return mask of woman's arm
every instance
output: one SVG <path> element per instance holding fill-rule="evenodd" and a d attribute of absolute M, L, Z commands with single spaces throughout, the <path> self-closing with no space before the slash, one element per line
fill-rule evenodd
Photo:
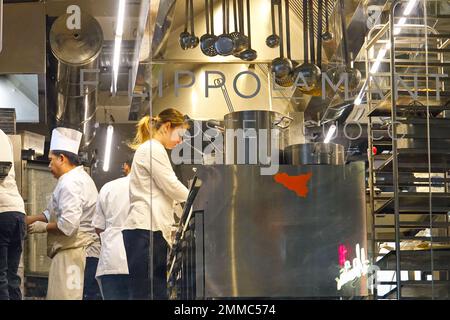
<path fill-rule="evenodd" d="M 187 199 L 189 191 L 178 179 L 170 164 L 165 161 L 162 161 L 156 157 L 153 157 L 152 166 L 152 170 L 151 174 L 155 181 L 158 186 L 170 197 L 174 200 L 178 202 L 185 202 Z"/>

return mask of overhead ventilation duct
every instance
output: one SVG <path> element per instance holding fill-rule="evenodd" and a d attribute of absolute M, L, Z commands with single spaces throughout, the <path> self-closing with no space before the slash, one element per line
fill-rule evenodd
<path fill-rule="evenodd" d="M 85 13 L 80 14 L 80 29 L 69 29 L 66 22 L 70 21 L 69 13 L 56 19 L 51 28 L 49 37 L 51 49 L 58 62 L 56 77 L 56 125 L 73 128 L 83 132 L 83 137 L 81 149 L 86 149 L 92 141 L 95 135 L 95 118 L 98 88 L 98 57 L 101 51 L 103 42 L 103 33 L 100 25 L 96 19 Z"/>
<path fill-rule="evenodd" d="M 150 32 L 153 33 L 153 38 L 151 48 L 151 53 L 154 58 L 163 55 L 164 49 L 166 47 L 169 35 L 173 26 L 173 22 L 175 11 L 176 0 L 163 1 L 156 0 L 151 3 Z"/>

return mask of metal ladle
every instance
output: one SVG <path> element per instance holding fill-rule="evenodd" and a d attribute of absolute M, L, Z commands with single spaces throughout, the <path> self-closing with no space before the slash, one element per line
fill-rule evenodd
<path fill-rule="evenodd" d="M 285 87 L 292 86 L 293 82 L 292 75 L 293 68 L 292 61 L 288 58 L 284 58 L 283 28 L 282 21 L 282 7 L 281 2 L 278 9 L 279 20 L 280 38 L 280 57 L 273 60 L 271 70 L 275 77 L 275 82 L 279 85 Z M 285 0 L 286 20 L 286 40 L 287 46 L 288 56 L 290 56 L 290 30 L 289 26 L 290 22 L 289 17 L 289 4 L 288 0 Z"/>
<path fill-rule="evenodd" d="M 219 55 L 226 56 L 230 55 L 233 53 L 234 49 L 234 42 L 230 35 L 228 33 L 228 19 L 227 0 L 222 0 L 223 20 L 223 34 L 222 34 L 218 37 L 216 42 L 215 44 L 215 48 Z"/>
<path fill-rule="evenodd" d="M 238 11 L 237 0 L 233 0 L 233 5 L 234 27 L 234 32 L 229 35 L 233 39 L 234 43 L 234 47 L 233 56 L 237 56 L 247 48 L 248 42 L 248 38 L 242 35 L 241 30 L 240 31 L 238 24 Z"/>
<path fill-rule="evenodd" d="M 347 81 L 348 85 L 347 89 L 351 92 L 355 91 L 359 85 L 361 78 L 361 73 L 357 68 L 352 67 L 349 55 L 348 44 L 348 37 L 346 27 L 344 9 L 344 0 L 339 0 L 339 11 L 341 22 L 342 34 L 343 52 L 345 64 L 344 66 L 339 66 L 335 68 L 330 70 L 331 76 L 333 83 L 339 83 L 342 75 L 347 74 L 348 79 Z M 346 90 L 345 85 L 345 80 L 339 87 L 339 91 L 343 92 Z"/>
<path fill-rule="evenodd" d="M 318 5 L 318 29 L 317 36 L 318 34 L 317 45 L 317 65 L 321 70 L 322 66 L 322 42 L 323 18 L 323 2 L 319 0 Z"/>
<path fill-rule="evenodd" d="M 317 66 L 320 71 L 320 78 L 319 78 L 321 81 L 322 71 L 322 40 L 323 20 L 323 2 L 319 0 L 318 5 L 318 18 L 317 22 L 318 26 L 317 35 L 317 60 L 315 61 Z M 322 94 L 322 86 L 318 85 L 315 90 L 311 91 L 311 95 L 316 96 L 321 96 Z M 314 40 L 314 34 L 312 34 L 313 38 Z"/>
<path fill-rule="evenodd" d="M 214 45 L 217 40 L 217 38 L 214 34 L 213 8 L 213 2 L 210 3 L 210 0 L 205 0 L 205 8 L 206 30 L 206 34 L 200 38 L 200 47 L 202 52 L 207 56 L 212 57 L 218 54 L 216 50 Z M 212 23 L 210 23 L 210 18 L 211 20 Z"/>
<path fill-rule="evenodd" d="M 329 7 L 328 0 L 325 0 L 326 13 L 325 17 L 326 25 L 326 31 L 321 36 L 323 41 L 326 42 L 332 41 L 334 36 L 329 30 Z"/>
<path fill-rule="evenodd" d="M 199 43 L 199 38 L 195 35 L 194 26 L 195 25 L 194 20 L 194 9 L 193 0 L 190 0 L 190 16 L 191 32 L 189 40 L 189 48 L 191 48 L 192 49 L 197 47 Z"/>
<path fill-rule="evenodd" d="M 272 29 L 272 35 L 268 36 L 266 39 L 266 45 L 270 48 L 275 48 L 279 46 L 280 42 L 280 37 L 276 34 L 276 30 L 275 23 L 276 25 L 275 18 L 275 1 L 277 1 L 277 5 L 279 4 L 279 0 L 271 0 L 271 9 Z"/>
<path fill-rule="evenodd" d="M 189 0 L 186 0 L 185 11 L 185 27 L 184 31 L 180 34 L 179 39 L 180 47 L 184 50 L 186 50 L 190 48 L 190 34 L 188 31 L 189 10 Z"/>
<path fill-rule="evenodd" d="M 244 5 L 243 0 L 238 0 L 238 18 L 239 28 L 239 32 L 242 38 L 241 39 L 243 43 L 244 48 L 243 50 L 247 49 L 248 47 L 248 38 L 245 34 L 244 21 Z M 234 53 L 234 57 L 240 58 L 240 55 L 243 51 Z"/>
<path fill-rule="evenodd" d="M 289 0 L 285 0 L 285 5 L 286 27 L 286 44 L 287 58 L 290 62 L 292 66 L 291 66 L 289 75 L 282 80 L 279 84 L 284 87 L 291 87 L 294 83 L 293 72 L 294 68 L 299 64 L 296 62 L 292 61 L 291 52 L 291 47 L 290 26 L 290 9 Z"/>
<path fill-rule="evenodd" d="M 245 61 L 252 61 L 256 59 L 257 57 L 257 52 L 251 48 L 251 23 L 250 4 L 250 0 L 246 0 L 247 21 L 248 41 L 248 49 L 247 49 L 241 53 L 240 58 Z"/>
<path fill-rule="evenodd" d="M 300 86 L 299 90 L 306 94 L 312 94 L 320 87 L 321 71 L 319 67 L 313 63 L 310 63 L 308 57 L 309 53 L 308 38 L 308 0 L 303 0 L 303 26 L 304 48 L 304 63 L 294 69 L 293 78 L 296 83 L 299 83 L 299 81 L 299 77 L 303 77 L 303 81 L 301 82 L 305 82 L 306 86 Z M 312 32 L 312 39 L 311 47 L 315 46 L 314 45 L 314 35 Z M 310 0 L 311 11 L 310 14 L 311 15 L 313 9 L 312 5 L 312 1 Z M 316 59 L 312 53 L 311 60 L 313 61 Z M 314 53 L 314 50 L 311 52 Z"/>

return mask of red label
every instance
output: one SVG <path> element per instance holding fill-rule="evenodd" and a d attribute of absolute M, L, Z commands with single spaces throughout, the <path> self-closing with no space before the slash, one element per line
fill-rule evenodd
<path fill-rule="evenodd" d="M 312 176 L 312 172 L 306 174 L 295 176 L 290 176 L 285 173 L 279 173 L 274 176 L 274 180 L 288 189 L 295 192 L 299 196 L 305 198 L 309 191 L 307 185 L 308 182 Z"/>
<path fill-rule="evenodd" d="M 345 262 L 347 259 L 347 255 L 348 251 L 345 245 L 341 244 L 338 248 L 338 252 L 339 266 L 342 267 L 344 266 Z"/>

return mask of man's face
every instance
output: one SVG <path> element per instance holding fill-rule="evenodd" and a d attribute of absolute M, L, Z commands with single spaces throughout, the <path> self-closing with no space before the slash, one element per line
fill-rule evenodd
<path fill-rule="evenodd" d="M 128 163 L 124 162 L 126 163 L 123 163 L 122 167 L 122 171 L 125 176 L 127 176 L 131 171 L 131 167 Z"/>
<path fill-rule="evenodd" d="M 53 176 L 57 179 L 61 176 L 63 172 L 62 168 L 63 168 L 64 161 L 64 157 L 61 155 L 56 155 L 51 152 L 50 151 L 49 156 L 50 163 L 49 166 L 50 170 Z"/>

